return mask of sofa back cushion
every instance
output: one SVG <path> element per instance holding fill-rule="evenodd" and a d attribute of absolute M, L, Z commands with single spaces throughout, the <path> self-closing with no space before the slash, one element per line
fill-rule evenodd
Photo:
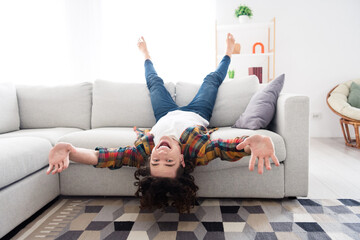
<path fill-rule="evenodd" d="M 251 98 L 258 89 L 259 85 L 259 79 L 254 75 L 240 79 L 225 81 L 222 84 L 219 88 L 218 93 L 213 111 L 212 117 L 210 120 L 210 126 L 220 127 L 231 126 L 234 124 L 240 115 L 240 114 L 244 112 Z M 176 103 L 180 106 L 188 105 L 194 97 L 200 88 L 200 84 L 196 84 L 183 82 L 179 82 L 176 86 Z"/>
<path fill-rule="evenodd" d="M 86 129 L 90 128 L 92 92 L 92 83 L 78 83 L 80 84 L 52 86 L 27 86 L 23 85 L 17 86 L 17 93 L 19 105 L 20 117 L 20 128 L 24 129 L 29 128 L 39 128 L 62 127 L 72 127 Z"/>
<path fill-rule="evenodd" d="M 94 84 L 92 114 L 92 128 L 107 127 L 133 127 L 133 126 L 150 128 L 156 123 L 151 103 L 150 94 L 148 89 L 145 83 L 124 83 L 101 80 L 96 80 Z M 175 96 L 175 86 L 172 82 L 164 84 L 174 99 Z"/>
<path fill-rule="evenodd" d="M 0 83 L 0 107 L 1 111 L 0 118 L 0 134 L 3 133 L 19 130 L 20 121 L 19 119 L 18 100 L 17 102 L 16 90 L 14 85 L 10 83 Z"/>

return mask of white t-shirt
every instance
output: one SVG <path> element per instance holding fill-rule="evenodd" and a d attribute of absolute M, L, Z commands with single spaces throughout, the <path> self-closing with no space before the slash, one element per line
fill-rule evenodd
<path fill-rule="evenodd" d="M 153 127 L 150 132 L 154 135 L 154 142 L 156 146 L 162 136 L 173 136 L 177 139 L 179 139 L 181 135 L 186 128 L 194 126 L 199 125 L 206 127 L 209 125 L 209 122 L 198 114 L 193 112 L 187 111 L 176 110 L 168 113 L 159 120 Z"/>

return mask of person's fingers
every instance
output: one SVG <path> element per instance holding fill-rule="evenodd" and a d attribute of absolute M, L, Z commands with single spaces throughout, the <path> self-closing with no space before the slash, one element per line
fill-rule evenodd
<path fill-rule="evenodd" d="M 143 35 L 142 37 L 141 35 L 141 40 L 145 42 Z"/>
<path fill-rule="evenodd" d="M 271 170 L 271 166 L 270 162 L 269 157 L 265 157 L 265 165 L 267 170 Z"/>
<path fill-rule="evenodd" d="M 249 143 L 248 139 L 246 139 L 235 147 L 237 148 L 235 149 L 240 150 L 246 147 Z"/>
<path fill-rule="evenodd" d="M 241 143 L 236 146 L 237 151 L 238 150 L 240 150 L 245 148 L 247 144 L 244 142 Z"/>
<path fill-rule="evenodd" d="M 271 157 L 276 166 L 279 166 L 280 164 L 278 158 L 274 155 L 276 154 L 272 154 Z"/>
<path fill-rule="evenodd" d="M 60 164 L 60 166 L 57 172 L 58 173 L 62 172 L 64 164 L 62 163 L 64 162 L 60 162 L 59 166 Z"/>
<path fill-rule="evenodd" d="M 52 172 L 53 175 L 56 174 L 56 173 L 58 169 L 59 168 L 57 164 L 55 165 L 54 166 L 54 170 Z"/>
<path fill-rule="evenodd" d="M 254 170 L 254 168 L 256 160 L 256 156 L 254 155 L 252 155 L 250 160 L 249 163 L 249 170 L 252 171 Z"/>
<path fill-rule="evenodd" d="M 263 158 L 259 158 L 258 161 L 258 173 L 261 174 L 263 173 L 264 161 L 264 159 Z"/>
<path fill-rule="evenodd" d="M 49 175 L 53 167 L 53 165 L 51 164 L 49 164 L 49 168 L 47 170 L 46 174 Z"/>

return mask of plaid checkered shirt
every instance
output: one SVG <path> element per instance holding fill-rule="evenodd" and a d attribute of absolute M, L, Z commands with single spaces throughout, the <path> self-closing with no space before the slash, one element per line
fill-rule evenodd
<path fill-rule="evenodd" d="M 248 155 L 244 150 L 237 150 L 236 146 L 240 143 L 245 140 L 246 136 L 226 140 L 220 139 L 210 140 L 210 134 L 216 130 L 216 128 L 209 130 L 202 126 L 194 126 L 184 130 L 179 140 L 182 152 L 185 158 L 193 162 L 195 166 L 206 165 L 212 160 L 218 158 L 228 161 L 236 161 Z M 152 150 L 155 146 L 154 141 L 154 135 L 150 134 L 150 129 L 141 130 L 134 127 L 134 131 L 136 132 L 138 137 L 133 146 L 122 147 L 118 148 L 111 148 L 97 147 L 96 149 L 99 153 L 98 164 L 93 166 L 97 168 L 102 168 L 117 169 L 123 166 L 135 167 L 139 168 L 140 166 L 145 165 L 145 163 L 151 154 Z"/>

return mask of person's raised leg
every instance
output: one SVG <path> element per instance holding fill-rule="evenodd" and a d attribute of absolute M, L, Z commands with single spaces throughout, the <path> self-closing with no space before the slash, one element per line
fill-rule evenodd
<path fill-rule="evenodd" d="M 166 114 L 170 111 L 176 110 L 178 107 L 173 99 L 170 94 L 165 87 L 162 79 L 158 76 L 156 71 L 151 60 L 149 52 L 145 41 L 143 37 L 141 37 L 138 42 L 138 47 L 140 51 L 144 54 L 145 60 L 144 66 L 145 68 L 145 75 L 147 86 L 150 92 L 151 101 L 155 117 L 157 121 Z"/>
<path fill-rule="evenodd" d="M 180 110 L 196 112 L 204 118 L 209 121 L 211 117 L 217 95 L 218 89 L 222 83 L 226 76 L 229 65 L 231 60 L 231 56 L 235 46 L 235 40 L 232 34 L 228 33 L 226 40 L 226 44 L 227 46 L 225 55 L 215 71 L 207 75 L 204 80 L 198 92 L 192 101 L 186 106 L 180 108 Z"/>

